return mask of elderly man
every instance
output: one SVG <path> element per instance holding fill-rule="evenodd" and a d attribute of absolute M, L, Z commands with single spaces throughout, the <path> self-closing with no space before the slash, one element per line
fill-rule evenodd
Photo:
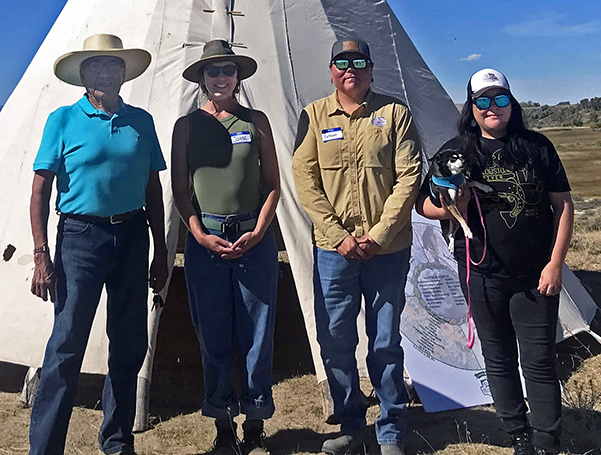
<path fill-rule="evenodd" d="M 383 455 L 400 455 L 404 453 L 404 426 L 401 416 L 407 400 L 403 379 L 403 351 L 400 345 L 400 317 L 405 301 L 404 290 L 409 264 L 411 240 L 411 210 L 417 195 L 420 172 L 420 148 L 418 135 L 409 110 L 399 100 L 370 91 L 373 65 L 367 43 L 351 39 L 334 42 L 329 68 L 335 90 L 333 94 L 310 104 L 301 113 L 293 162 L 293 173 L 299 199 L 314 224 L 314 286 L 317 335 L 334 406 L 334 417 L 341 425 L 341 436 L 324 442 L 322 450 L 328 454 L 341 455 L 361 448 L 367 406 L 360 390 L 355 354 L 358 339 L 356 322 L 363 296 L 365 301 L 366 331 L 369 339 L 367 361 L 370 378 L 380 404 L 381 414 L 376 422 L 376 435 Z"/>
<path fill-rule="evenodd" d="M 124 49 L 120 39 L 112 35 L 93 35 L 84 42 L 84 50 L 64 54 L 55 63 L 55 75 L 68 84 L 85 87 L 85 94 L 76 104 L 59 108 L 49 116 L 34 165 L 34 176 L 30 210 L 34 247 L 35 268 L 31 288 L 34 294 L 46 301 L 49 296 L 55 307 L 54 327 L 46 348 L 40 382 L 31 416 L 30 437 L 30 455 L 64 453 L 67 430 L 84 353 L 103 287 L 107 293 L 107 333 L 109 340 L 108 373 L 105 380 L 102 401 L 104 419 L 99 432 L 100 449 L 106 454 L 134 454 L 132 429 L 135 412 L 137 374 L 144 360 L 147 347 L 147 304 L 148 280 L 156 293 L 163 288 L 167 279 L 167 269 L 162 192 L 158 172 L 166 168 L 151 116 L 144 110 L 125 104 L 118 95 L 122 84 L 142 74 L 151 62 L 150 53 L 140 49 Z M 54 264 L 51 259 L 47 236 L 47 226 L 52 182 L 57 178 L 56 209 L 60 214 Z M 148 223 L 153 234 L 154 256 L 148 275 L 149 245 Z"/>

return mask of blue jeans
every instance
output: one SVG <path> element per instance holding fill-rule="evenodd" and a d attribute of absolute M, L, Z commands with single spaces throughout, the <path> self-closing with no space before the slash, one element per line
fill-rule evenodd
<path fill-rule="evenodd" d="M 133 446 L 132 430 L 135 413 L 137 374 L 144 360 L 147 348 L 147 310 L 149 238 L 145 212 L 141 210 L 134 218 L 121 224 L 91 223 L 61 217 L 58 230 L 55 262 L 56 294 L 54 326 L 46 348 L 39 386 L 32 411 L 30 430 L 30 455 L 42 454 L 51 455 L 64 453 L 66 436 L 81 367 L 92 324 L 103 288 L 107 291 L 107 316 L 106 329 L 109 340 L 108 371 L 105 380 L 102 399 L 104 419 L 99 432 L 100 449 L 105 453 L 110 454 Z"/>
<path fill-rule="evenodd" d="M 518 367 L 518 357 L 522 370 L 531 414 L 532 438 L 535 447 L 544 449 L 550 454 L 558 454 L 560 450 L 561 416 L 561 391 L 556 369 L 556 356 L 555 343 L 559 304 L 559 295 L 548 297 L 540 294 L 537 288 L 539 276 L 526 280 L 483 276 L 472 272 L 470 280 L 470 286 L 473 316 L 481 343 L 488 381 L 497 413 L 507 433 L 517 433 L 529 430 L 527 410 Z M 459 267 L 459 273 L 463 291 L 467 295 L 465 268 Z"/>
<path fill-rule="evenodd" d="M 204 415 L 218 419 L 232 418 L 241 412 L 251 419 L 268 419 L 274 414 L 274 407 L 271 390 L 272 382 L 272 364 L 278 277 L 277 248 L 273 232 L 270 227 L 260 242 L 238 259 L 224 259 L 199 244 L 190 232 L 187 237 L 185 252 L 185 273 L 192 319 L 201 349 L 204 381 L 204 398 L 202 409 Z M 242 396 L 238 399 L 233 386 L 232 367 L 235 349 L 239 351 L 241 364 L 239 365 L 242 390 Z M 209 234 L 218 235 L 233 243 L 243 232 L 230 236 L 214 230 L 209 230 Z"/>
<path fill-rule="evenodd" d="M 355 353 L 358 344 L 357 321 L 361 306 L 361 295 L 365 298 L 366 330 L 368 338 L 367 365 L 371 381 L 380 404 L 381 414 L 375 423 L 378 444 L 402 444 L 405 436 L 405 426 L 402 420 L 402 414 L 408 400 L 403 379 L 403 364 L 404 354 L 401 345 L 400 320 L 405 301 L 404 289 L 409 268 L 410 248 L 394 253 L 375 256 L 368 260 L 347 259 L 336 252 L 314 248 L 314 283 L 317 336 L 334 405 L 334 416 L 341 425 L 341 433 L 359 435 L 365 427 L 366 405 L 360 389 Z"/>

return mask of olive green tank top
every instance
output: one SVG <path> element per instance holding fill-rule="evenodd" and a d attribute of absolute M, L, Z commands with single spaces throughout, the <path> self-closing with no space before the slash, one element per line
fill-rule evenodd
<path fill-rule="evenodd" d="M 235 112 L 227 118 L 217 119 L 202 110 L 197 110 L 188 115 L 189 121 L 189 137 L 188 162 L 193 184 L 195 198 L 198 204 L 197 209 L 205 213 L 224 215 L 245 213 L 261 205 L 259 152 L 260 148 L 260 139 L 252 122 L 250 109 L 238 106 Z"/>

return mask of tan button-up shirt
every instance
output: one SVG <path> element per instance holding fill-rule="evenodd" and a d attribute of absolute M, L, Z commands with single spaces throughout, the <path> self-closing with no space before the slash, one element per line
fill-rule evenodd
<path fill-rule="evenodd" d="M 339 104 L 336 93 L 312 103 L 305 108 L 301 115 L 293 159 L 293 174 L 299 200 L 314 224 L 314 242 L 317 247 L 333 251 L 350 234 L 360 237 L 367 233 L 382 247 L 380 254 L 392 253 L 409 247 L 412 241 L 411 210 L 417 197 L 421 166 L 420 145 L 418 133 L 408 108 L 392 97 L 369 91 L 364 103 L 349 115 Z"/>

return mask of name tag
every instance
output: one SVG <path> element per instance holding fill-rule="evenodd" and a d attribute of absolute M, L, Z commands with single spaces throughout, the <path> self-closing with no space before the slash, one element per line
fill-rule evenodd
<path fill-rule="evenodd" d="M 341 127 L 337 127 L 335 128 L 321 130 L 323 131 L 321 133 L 323 142 L 328 142 L 334 140 L 339 140 L 343 139 L 343 133 Z"/>
<path fill-rule="evenodd" d="M 250 143 L 251 141 L 251 135 L 249 131 L 243 131 L 239 132 L 230 134 L 232 144 L 234 145 L 242 143 Z"/>

